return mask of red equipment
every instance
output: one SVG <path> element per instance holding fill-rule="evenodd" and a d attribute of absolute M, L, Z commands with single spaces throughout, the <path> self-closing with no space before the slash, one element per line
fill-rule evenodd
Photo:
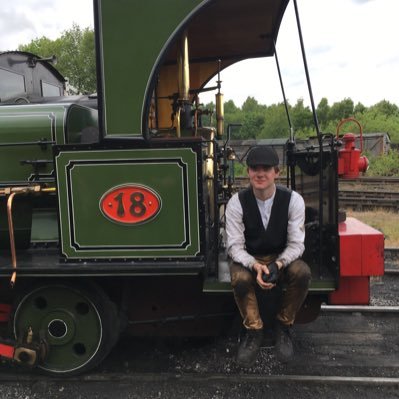
<path fill-rule="evenodd" d="M 384 235 L 375 229 L 354 218 L 349 217 L 343 222 L 339 223 L 340 253 L 340 277 L 338 289 L 329 295 L 329 303 L 337 305 L 339 304 L 368 305 L 370 300 L 370 276 L 382 276 L 384 273 Z"/>
<path fill-rule="evenodd" d="M 342 138 L 345 147 L 339 151 L 338 160 L 338 174 L 341 178 L 345 178 L 349 179 L 358 177 L 360 172 L 364 172 L 368 169 L 369 163 L 367 157 L 361 155 L 363 148 L 363 139 L 362 128 L 359 122 L 353 118 L 347 118 L 340 121 L 337 127 L 337 139 L 339 136 L 339 128 L 345 123 L 350 121 L 354 122 L 358 125 L 360 132 L 359 136 L 360 142 L 360 149 L 355 147 L 355 143 L 356 135 L 352 133 L 346 133 Z"/>

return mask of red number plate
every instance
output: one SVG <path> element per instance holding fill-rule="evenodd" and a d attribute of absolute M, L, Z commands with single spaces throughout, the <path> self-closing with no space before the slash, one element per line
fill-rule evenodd
<path fill-rule="evenodd" d="M 161 200 L 158 194 L 150 188 L 139 185 L 124 185 L 122 186 L 114 187 L 105 193 L 100 200 L 100 208 L 103 214 L 112 221 L 128 224 L 136 224 L 145 222 L 155 217 L 159 212 L 161 208 Z"/>

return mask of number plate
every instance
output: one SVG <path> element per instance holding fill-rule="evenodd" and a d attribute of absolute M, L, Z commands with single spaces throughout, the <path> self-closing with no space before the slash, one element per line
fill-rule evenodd
<path fill-rule="evenodd" d="M 104 216 L 112 221 L 127 224 L 137 224 L 146 222 L 154 218 L 159 212 L 161 208 L 161 200 L 158 194 L 153 190 L 148 187 L 140 185 L 124 185 L 122 186 L 114 187 L 107 191 L 102 197 L 100 201 L 100 208 Z"/>

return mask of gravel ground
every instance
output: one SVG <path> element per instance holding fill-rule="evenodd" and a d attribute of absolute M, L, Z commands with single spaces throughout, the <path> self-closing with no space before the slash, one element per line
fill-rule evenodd
<path fill-rule="evenodd" d="M 339 386 L 327 384 L 269 383 L 265 384 L 243 383 L 234 384 L 210 383 L 206 384 L 186 383 L 155 383 L 139 382 L 134 384 L 126 383 L 113 383 L 108 382 L 88 384 L 77 386 L 47 382 L 39 384 L 35 384 L 29 389 L 19 383 L 15 385 L 3 384 L 0 390 L 1 397 L 5 399 L 17 398 L 22 399 L 65 399 L 69 398 L 80 399 L 166 399 L 228 399 L 286 398 L 307 399 L 321 398 L 326 399 L 394 399 L 399 397 L 398 389 L 394 387 L 372 387 L 359 385 L 351 386 Z"/>
<path fill-rule="evenodd" d="M 384 276 L 383 280 L 379 279 L 374 279 L 371 286 L 371 297 L 370 304 L 374 306 L 399 306 L 399 275 L 397 276 Z"/>
<path fill-rule="evenodd" d="M 386 275 L 379 277 L 372 278 L 371 283 L 371 291 L 370 304 L 374 306 L 399 306 L 399 274 L 395 275 Z M 388 269 L 399 270 L 399 260 L 397 259 L 387 261 L 385 264 L 385 268 Z"/>

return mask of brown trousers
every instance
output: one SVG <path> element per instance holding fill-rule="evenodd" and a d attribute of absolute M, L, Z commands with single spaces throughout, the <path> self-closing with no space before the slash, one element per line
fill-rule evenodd
<path fill-rule="evenodd" d="M 296 315 L 307 295 L 311 277 L 311 272 L 309 267 L 302 259 L 297 259 L 281 270 L 279 275 L 278 284 L 284 287 L 281 306 L 277 315 L 277 319 L 284 325 L 293 325 Z M 240 264 L 233 262 L 230 266 L 231 282 L 233 289 L 235 300 L 241 314 L 243 320 L 243 324 L 246 329 L 259 329 L 263 328 L 263 322 L 260 316 L 257 298 L 255 293 L 256 281 L 256 273 L 244 267 Z M 268 264 L 274 260 L 276 257 L 268 257 L 256 258 L 261 263 Z"/>

